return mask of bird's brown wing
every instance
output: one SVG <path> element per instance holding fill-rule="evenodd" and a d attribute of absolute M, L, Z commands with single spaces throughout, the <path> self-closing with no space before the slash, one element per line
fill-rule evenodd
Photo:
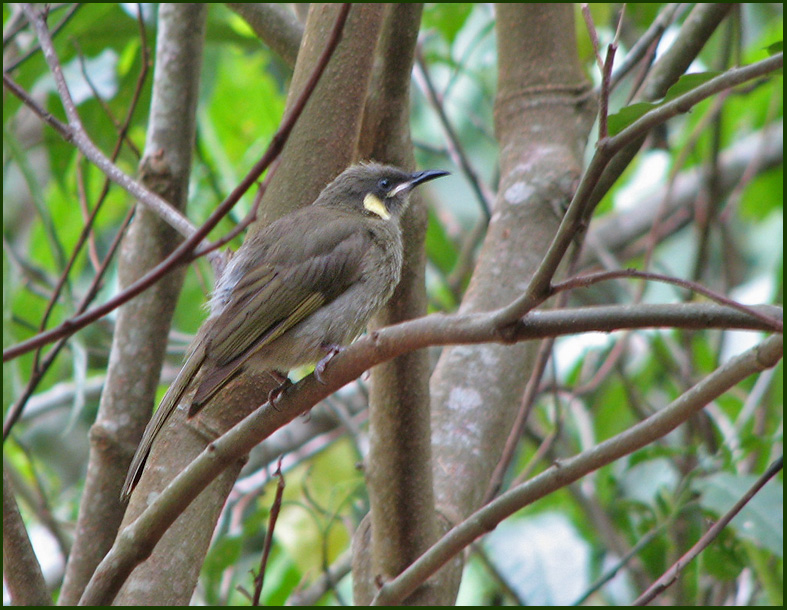
<path fill-rule="evenodd" d="M 155 438 L 197 375 L 201 372 L 200 382 L 190 412 L 191 416 L 233 378 L 254 353 L 306 318 L 318 308 L 334 299 L 357 280 L 371 242 L 370 235 L 342 217 L 314 208 L 308 214 L 303 212 L 290 219 L 287 231 L 279 234 L 282 225 L 274 223 L 268 227 L 259 247 L 259 260 L 251 260 L 243 271 L 242 278 L 232 292 L 229 302 L 219 316 L 201 330 L 178 376 L 166 393 L 145 431 L 132 461 L 122 491 L 122 499 L 128 499 L 141 474 Z"/>
<path fill-rule="evenodd" d="M 247 270 L 233 291 L 230 301 L 212 325 L 206 339 L 206 349 L 211 367 L 201 378 L 199 387 L 192 400 L 191 414 L 195 413 L 235 376 L 252 356 L 340 295 L 360 277 L 364 258 L 371 242 L 370 234 L 340 217 L 336 219 L 331 215 L 316 223 L 313 217 L 308 225 L 291 227 L 287 237 L 281 236 L 258 264 Z"/>

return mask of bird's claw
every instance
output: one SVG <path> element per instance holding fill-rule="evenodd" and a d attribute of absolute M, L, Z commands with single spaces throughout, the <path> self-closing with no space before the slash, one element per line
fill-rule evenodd
<path fill-rule="evenodd" d="M 280 381 L 279 385 L 270 390 L 268 394 L 268 401 L 273 408 L 278 410 L 276 404 L 281 396 L 289 387 L 293 385 L 292 381 L 287 376 L 279 376 L 283 378 L 281 379 L 272 373 L 271 373 L 273 377 Z"/>
<path fill-rule="evenodd" d="M 314 375 L 318 382 L 325 385 L 325 382 L 322 376 L 329 361 L 337 354 L 341 352 L 343 348 L 338 345 L 328 345 L 323 347 L 327 352 L 325 356 L 316 364 L 314 371 Z"/>

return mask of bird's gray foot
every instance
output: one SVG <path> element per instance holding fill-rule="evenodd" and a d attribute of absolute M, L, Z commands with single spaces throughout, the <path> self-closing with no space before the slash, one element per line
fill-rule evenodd
<path fill-rule="evenodd" d="M 276 409 L 276 403 L 280 397 L 289 387 L 293 385 L 292 381 L 286 376 L 277 371 L 269 371 L 270 375 L 279 383 L 279 385 L 270 390 L 268 394 L 268 402 Z"/>
<path fill-rule="evenodd" d="M 328 363 L 334 356 L 342 351 L 343 347 L 339 345 L 331 344 L 323 346 L 327 353 L 316 365 L 314 371 L 314 376 L 320 383 L 324 384 L 323 373 Z"/>

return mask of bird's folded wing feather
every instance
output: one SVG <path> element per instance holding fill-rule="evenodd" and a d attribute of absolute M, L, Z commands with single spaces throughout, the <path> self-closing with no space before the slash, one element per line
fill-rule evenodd
<path fill-rule="evenodd" d="M 139 479 L 155 438 L 203 366 L 209 361 L 209 370 L 203 371 L 190 416 L 215 395 L 240 369 L 254 353 L 305 319 L 320 307 L 336 298 L 358 279 L 362 271 L 364 257 L 371 244 L 371 236 L 336 215 L 312 209 L 308 216 L 303 214 L 294 218 L 286 234 L 276 235 L 260 255 L 260 260 L 248 265 L 222 313 L 203 329 L 204 335 L 196 339 L 180 373 L 167 392 L 145 431 L 135 454 L 123 487 L 122 496 L 127 499 Z M 267 229 L 276 231 L 276 222 Z"/>
<path fill-rule="evenodd" d="M 272 251 L 258 266 L 248 270 L 233 291 L 230 301 L 215 321 L 205 339 L 212 369 L 203 376 L 193 399 L 192 413 L 197 410 L 214 396 L 242 367 L 257 351 L 268 345 L 307 318 L 318 309 L 336 298 L 358 279 L 362 271 L 364 255 L 369 247 L 371 239 L 367 231 L 352 230 L 345 225 L 331 226 L 330 221 L 323 231 L 297 235 L 298 240 L 311 240 L 308 249 L 311 255 L 296 258 L 287 255 L 287 240 L 279 240 L 276 251 Z M 293 248 L 291 252 L 304 252 L 302 248 Z"/>

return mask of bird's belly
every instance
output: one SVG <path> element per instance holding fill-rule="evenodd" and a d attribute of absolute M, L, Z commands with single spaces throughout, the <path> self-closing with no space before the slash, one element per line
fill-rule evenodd
<path fill-rule="evenodd" d="M 249 365 L 259 369 L 274 369 L 285 372 L 303 365 L 316 363 L 326 356 L 332 347 L 348 345 L 363 331 L 372 315 L 384 305 L 391 294 L 379 292 L 370 296 L 368 288 L 362 291 L 361 286 L 355 286 L 315 312 L 307 318 L 262 349 L 250 359 Z"/>

